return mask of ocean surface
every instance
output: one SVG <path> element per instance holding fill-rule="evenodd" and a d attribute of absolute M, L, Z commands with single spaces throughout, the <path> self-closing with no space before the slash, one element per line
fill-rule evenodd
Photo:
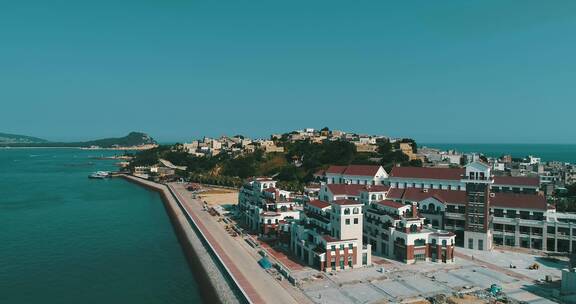
<path fill-rule="evenodd" d="M 458 144 L 436 143 L 420 144 L 423 146 L 438 148 L 443 150 L 454 149 L 461 152 L 478 152 L 493 157 L 498 157 L 502 155 L 509 154 L 515 157 L 524 157 L 530 155 L 541 157 L 543 161 L 558 161 L 576 163 L 576 144 Z"/>
<path fill-rule="evenodd" d="M 139 303 L 200 303 L 201 299 L 195 279 L 189 268 L 158 194 L 120 179 L 94 180 L 88 179 L 87 175 L 96 170 L 114 170 L 114 161 L 94 159 L 90 157 L 117 154 L 117 151 L 86 151 L 74 149 L 0 149 L 0 303 L 14 304 L 57 303 Z"/>

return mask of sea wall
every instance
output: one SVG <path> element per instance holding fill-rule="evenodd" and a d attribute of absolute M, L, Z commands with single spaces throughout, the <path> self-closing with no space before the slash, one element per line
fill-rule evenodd
<path fill-rule="evenodd" d="M 128 181 L 142 186 L 146 188 L 157 192 L 161 195 L 164 205 L 189 264 L 190 268 L 198 282 L 201 295 L 206 303 L 243 303 L 247 302 L 237 286 L 223 267 L 222 263 L 215 255 L 206 244 L 206 240 L 202 240 L 202 236 L 198 231 L 198 227 L 193 227 L 167 186 L 124 174 L 118 176 L 120 176 Z"/>

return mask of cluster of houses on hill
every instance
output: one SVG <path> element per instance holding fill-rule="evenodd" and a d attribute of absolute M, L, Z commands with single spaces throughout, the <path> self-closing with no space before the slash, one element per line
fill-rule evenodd
<path fill-rule="evenodd" d="M 314 143 L 321 143 L 327 140 L 341 140 L 349 142 L 355 145 L 357 152 L 376 152 L 378 147 L 377 142 L 384 139 L 393 142 L 398 140 L 379 135 L 364 135 L 335 130 L 330 130 L 326 128 L 319 130 L 311 128 L 302 129 L 283 134 L 273 134 L 267 139 L 252 139 L 238 135 L 233 137 L 223 136 L 217 139 L 213 138 L 205 137 L 201 139 L 194 140 L 190 143 L 183 144 L 183 148 L 191 154 L 198 156 L 214 156 L 224 152 L 233 155 L 239 155 L 253 152 L 257 149 L 262 149 L 265 153 L 284 152 L 283 143 L 308 140 Z M 402 143 L 400 149 L 404 152 L 412 159 L 418 158 L 413 152 L 412 147 L 410 143 Z"/>
<path fill-rule="evenodd" d="M 280 152 L 284 152 L 284 148 L 276 145 L 274 141 L 270 140 L 258 139 L 254 140 L 240 136 L 231 137 L 223 136 L 217 139 L 206 137 L 199 140 L 194 140 L 190 143 L 183 144 L 183 147 L 187 152 L 196 156 L 215 156 L 224 153 L 232 155 L 240 155 L 246 153 L 253 153 L 257 149 L 262 149 L 265 153 Z"/>
<path fill-rule="evenodd" d="M 304 196 L 277 188 L 274 179 L 262 177 L 249 179 L 240 190 L 238 212 L 241 223 L 264 239 L 275 242 L 303 262 L 320 270 L 329 271 L 362 267 L 371 264 L 372 255 L 396 259 L 407 263 L 426 262 L 450 263 L 454 261 L 454 249 L 458 246 L 476 250 L 490 250 L 496 245 L 557 252 L 576 252 L 576 215 L 556 212 L 554 205 L 548 204 L 540 188 L 541 182 L 537 177 L 494 176 L 492 166 L 481 161 L 475 161 L 458 168 L 395 167 L 388 173 L 380 166 L 361 165 L 333 166 L 316 174 L 318 185 L 308 187 Z"/>

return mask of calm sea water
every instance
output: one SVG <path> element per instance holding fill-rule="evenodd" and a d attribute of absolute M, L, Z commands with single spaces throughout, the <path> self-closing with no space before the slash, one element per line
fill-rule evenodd
<path fill-rule="evenodd" d="M 498 157 L 505 154 L 509 154 L 515 157 L 524 157 L 530 155 L 540 157 L 545 161 L 553 161 L 553 160 L 565 162 L 576 163 L 576 145 L 572 144 L 421 144 L 430 147 L 439 148 L 444 150 L 451 149 L 455 149 L 461 152 L 476 152 L 483 153 L 489 156 Z"/>
<path fill-rule="evenodd" d="M 196 282 L 188 266 L 158 194 L 144 189 L 120 179 L 90 180 L 86 176 L 93 171 L 114 169 L 112 161 L 93 160 L 91 156 L 110 155 L 114 152 L 86 151 L 71 149 L 0 149 L 0 303 L 174 303 L 197 303 L 201 302 Z"/>

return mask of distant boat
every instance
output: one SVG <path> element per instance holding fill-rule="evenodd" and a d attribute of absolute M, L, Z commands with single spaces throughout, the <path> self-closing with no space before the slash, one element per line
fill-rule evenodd
<path fill-rule="evenodd" d="M 92 179 L 104 179 L 110 177 L 110 172 L 104 171 L 98 171 L 89 175 L 88 177 Z"/>

